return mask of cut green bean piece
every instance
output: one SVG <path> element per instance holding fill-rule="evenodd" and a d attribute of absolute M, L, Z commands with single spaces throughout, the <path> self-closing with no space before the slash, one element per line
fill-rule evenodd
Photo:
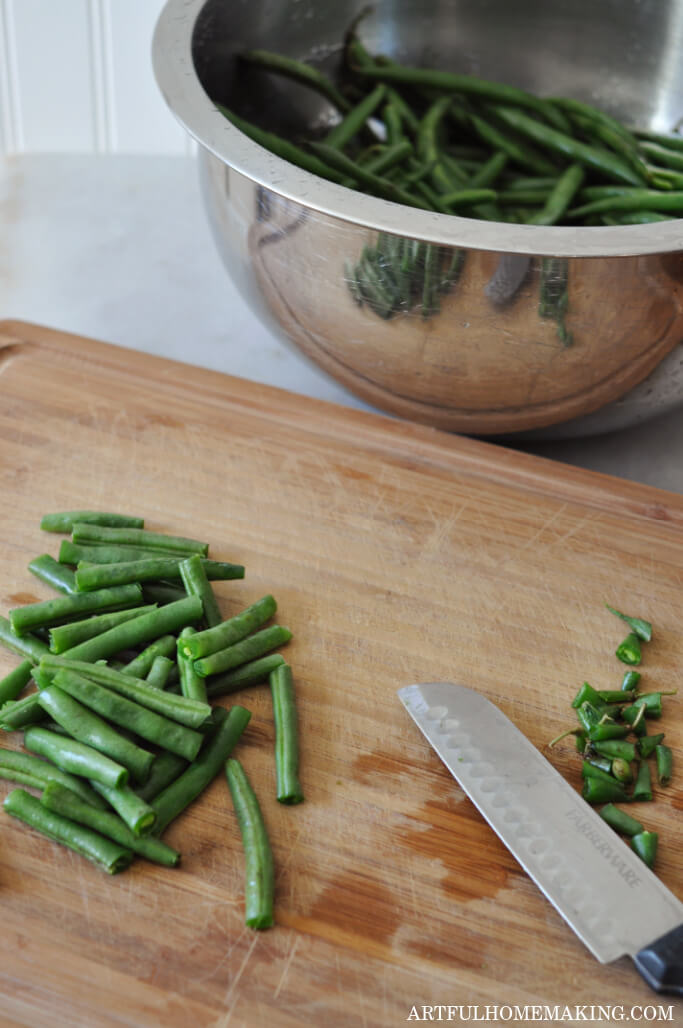
<path fill-rule="evenodd" d="M 616 649 L 615 653 L 618 659 L 624 663 L 631 665 L 636 665 L 640 664 L 642 657 L 639 635 L 631 632 Z"/>
<path fill-rule="evenodd" d="M 187 591 L 182 587 L 174 585 L 170 583 L 158 582 L 146 582 L 142 584 L 143 592 L 143 597 L 146 603 L 156 603 L 159 605 L 165 605 L 180 599 L 187 595 Z"/>
<path fill-rule="evenodd" d="M 4 703 L 15 700 L 31 680 L 33 664 L 27 658 L 0 680 L 0 706 Z"/>
<path fill-rule="evenodd" d="M 139 747 L 116 731 L 113 727 L 54 684 L 36 694 L 38 702 L 43 709 L 76 740 L 94 748 L 127 768 L 135 780 L 143 782 L 148 775 L 155 755 Z"/>
<path fill-rule="evenodd" d="M 30 633 L 20 636 L 15 634 L 9 621 L 0 615 L 0 643 L 12 652 L 30 660 L 33 664 L 37 664 L 43 655 L 49 653 L 48 645 Z"/>
<path fill-rule="evenodd" d="M 40 801 L 47 809 L 88 827 L 150 861 L 168 867 L 176 867 L 180 860 L 180 854 L 154 835 L 138 836 L 133 833 L 119 816 L 108 811 L 97 810 L 85 803 L 68 789 L 54 782 L 48 784 L 42 794 Z"/>
<path fill-rule="evenodd" d="M 53 840 L 73 850 L 91 861 L 110 874 L 114 874 L 128 867 L 133 859 L 132 851 L 65 817 L 49 810 L 35 797 L 21 789 L 15 789 L 6 796 L 3 806 L 8 813 Z"/>
<path fill-rule="evenodd" d="M 75 543 L 70 540 L 66 539 L 61 542 L 59 553 L 59 559 L 62 564 L 77 565 L 83 562 L 98 564 L 120 563 L 135 560 L 164 558 L 168 559 L 183 560 L 183 554 L 169 550 L 145 548 L 130 545 L 95 543 Z"/>
<path fill-rule="evenodd" d="M 597 708 L 600 705 L 601 699 L 598 691 L 591 686 L 588 682 L 584 682 L 574 698 L 571 705 L 574 709 L 579 709 L 586 700 Z"/>
<path fill-rule="evenodd" d="M 627 671 L 624 675 L 621 686 L 621 690 L 625 692 L 637 689 L 642 676 L 640 672 L 634 671 Z"/>
<path fill-rule="evenodd" d="M 631 844 L 633 849 L 649 868 L 653 868 L 655 863 L 658 845 L 658 833 L 649 831 L 644 831 L 633 836 L 631 840 Z"/>
<path fill-rule="evenodd" d="M 45 553 L 38 556 L 29 563 L 28 570 L 37 578 L 63 594 L 76 593 L 75 575 L 73 571 L 56 560 L 49 554 Z"/>
<path fill-rule="evenodd" d="M 606 722 L 603 722 L 596 725 L 592 726 L 588 732 L 589 739 L 593 742 L 624 738 L 631 732 L 631 726 L 627 724 L 626 725 Z"/>
<path fill-rule="evenodd" d="M 175 754 L 165 751 L 157 755 L 147 781 L 135 789 L 138 796 L 150 804 L 162 791 L 179 777 L 188 768 L 188 762 Z"/>
<path fill-rule="evenodd" d="M 642 761 L 639 766 L 635 784 L 633 788 L 632 799 L 639 801 L 650 801 L 653 799 L 650 764 L 646 761 Z"/>
<path fill-rule="evenodd" d="M 636 758 L 635 744 L 627 740 L 615 739 L 593 742 L 594 749 L 600 754 L 613 759 L 618 758 L 631 762 Z"/>
<path fill-rule="evenodd" d="M 163 656 L 169 658 L 174 657 L 176 652 L 176 639 L 174 635 L 164 634 L 152 642 L 134 658 L 123 666 L 122 672 L 132 677 L 146 678 L 157 656 Z"/>
<path fill-rule="evenodd" d="M 638 739 L 636 746 L 639 756 L 645 759 L 649 757 L 655 752 L 656 748 L 663 740 L 665 736 L 663 732 L 652 735 L 646 735 Z"/>
<path fill-rule="evenodd" d="M 611 772 L 612 763 L 611 759 L 606 758 L 602 760 L 592 759 L 582 761 L 582 776 L 584 779 L 589 778 L 596 778 L 600 780 L 611 782 L 615 780 Z"/>
<path fill-rule="evenodd" d="M 280 803 L 291 805 L 298 804 L 305 799 L 298 775 L 299 757 L 297 715 L 293 678 L 291 668 L 286 662 L 270 674 L 269 681 L 273 705 L 275 737 L 276 795 Z"/>
<path fill-rule="evenodd" d="M 193 662 L 195 670 L 201 677 L 206 677 L 238 666 L 253 660 L 286 643 L 292 638 L 292 633 L 288 628 L 278 625 L 272 625 L 238 642 Z"/>
<path fill-rule="evenodd" d="M 228 711 L 221 707 L 213 708 L 213 728 L 197 758 L 177 779 L 168 786 L 153 800 L 151 805 L 156 813 L 155 834 L 161 834 L 172 820 L 176 817 L 203 792 L 220 771 L 246 727 L 251 715 L 245 708 L 235 705 Z"/>
<path fill-rule="evenodd" d="M 93 783 L 93 787 L 107 802 L 114 809 L 134 835 L 141 837 L 149 834 L 155 826 L 156 818 L 154 810 L 127 785 L 117 788 L 111 788 L 98 783 Z"/>
<path fill-rule="evenodd" d="M 47 716 L 39 701 L 39 692 L 34 692 L 22 698 L 4 703 L 0 709 L 0 727 L 6 731 L 14 731 L 23 729 L 27 725 L 39 723 L 45 720 Z"/>
<path fill-rule="evenodd" d="M 109 512 L 104 512 L 85 510 L 70 511 L 50 513 L 43 516 L 40 523 L 40 527 L 43 531 L 62 533 L 71 533 L 74 523 L 81 522 L 110 526 L 136 527 L 141 528 L 144 524 L 144 519 L 140 517 Z"/>
<path fill-rule="evenodd" d="M 601 804 L 613 802 L 623 802 L 628 799 L 625 786 L 615 779 L 610 782 L 599 778 L 589 777 L 584 779 L 584 783 L 582 791 L 582 795 L 585 800 L 592 804 Z"/>
<path fill-rule="evenodd" d="M 160 557 L 155 559 L 145 559 L 109 564 L 80 564 L 75 573 L 77 588 L 85 593 L 110 587 L 160 580 L 181 580 L 179 558 Z M 206 575 L 211 580 L 234 580 L 243 578 L 245 571 L 244 566 L 227 562 L 212 561 L 201 557 Z"/>
<path fill-rule="evenodd" d="M 613 614 L 628 624 L 632 631 L 643 641 L 649 642 L 652 637 L 652 624 L 644 619 L 631 617 L 624 614 L 607 604 L 606 605 L 607 609 Z"/>
<path fill-rule="evenodd" d="M 209 628 L 220 623 L 223 619 L 217 601 L 201 560 L 197 554 L 183 560 L 179 566 L 180 577 L 188 595 L 194 595 L 199 597 L 202 603 L 203 611 L 203 620 Z"/>
<path fill-rule="evenodd" d="M 67 736 L 39 726 L 29 726 L 24 733 L 24 745 L 30 751 L 49 760 L 64 771 L 77 776 L 115 787 L 126 784 L 129 776 L 127 769 L 95 749 Z"/>
<path fill-rule="evenodd" d="M 145 613 L 149 613 L 157 609 L 156 603 L 117 611 L 113 611 L 98 615 L 92 615 L 85 619 L 54 627 L 49 629 L 49 646 L 50 652 L 57 654 L 63 653 L 107 630 L 141 615 Z"/>
<path fill-rule="evenodd" d="M 201 733 L 160 715 L 137 703 L 75 672 L 64 669 L 55 674 L 54 684 L 80 703 L 109 722 L 147 741 L 164 748 L 190 761 L 196 757 L 203 740 Z"/>
<path fill-rule="evenodd" d="M 72 538 L 74 542 L 126 545 L 155 549 L 172 550 L 184 555 L 191 553 L 197 553 L 205 557 L 208 553 L 209 543 L 199 540 L 165 534 L 144 529 L 108 527 L 86 523 L 74 523 L 72 530 Z"/>
<path fill-rule="evenodd" d="M 137 617 L 114 627 L 66 651 L 64 655 L 74 660 L 93 662 L 102 659 L 106 659 L 120 652 L 131 649 L 157 639 L 162 635 L 172 633 L 198 621 L 203 613 L 200 599 L 191 595 L 180 600 Z"/>
<path fill-rule="evenodd" d="M 672 774 L 673 756 L 672 750 L 667 746 L 659 743 L 655 748 L 655 753 L 657 776 L 658 783 L 662 786 L 666 786 L 670 783 Z"/>
<path fill-rule="evenodd" d="M 614 804 L 610 803 L 601 808 L 599 812 L 600 816 L 614 829 L 621 834 L 632 836 L 636 835 L 644 830 L 643 825 L 637 820 L 618 808 Z"/>
<path fill-rule="evenodd" d="M 257 798 L 246 774 L 239 761 L 231 757 L 225 764 L 226 778 L 231 795 L 241 836 L 245 859 L 245 925 L 258 930 L 267 929 L 273 925 L 274 869 L 272 852 L 261 810 Z"/>
<path fill-rule="evenodd" d="M 51 782 L 56 782 L 78 795 L 82 800 L 92 806 L 102 809 L 105 805 L 100 797 L 82 779 L 64 771 L 52 764 L 28 753 L 0 748 L 0 777 L 41 791 Z"/>
<path fill-rule="evenodd" d="M 223 649 L 245 638 L 261 626 L 274 615 L 277 609 L 276 602 L 272 595 L 266 595 L 233 617 L 211 628 L 196 633 L 182 639 L 181 648 L 186 655 L 195 660 Z"/>
<path fill-rule="evenodd" d="M 153 659 L 150 669 L 145 678 L 147 684 L 159 689 L 164 689 L 169 682 L 171 674 L 176 665 L 174 661 L 170 658 L 160 654 Z"/>
<path fill-rule="evenodd" d="M 86 594 L 78 593 L 54 597 L 50 599 L 12 609 L 8 614 L 12 631 L 20 636 L 35 629 L 45 627 L 49 628 L 91 613 L 100 613 L 138 606 L 142 603 L 142 592 L 140 586 L 135 584 L 128 584 L 118 587 L 101 589 Z"/>
<path fill-rule="evenodd" d="M 187 654 L 185 650 L 185 642 L 195 631 L 191 626 L 182 630 L 178 639 L 177 660 L 182 695 L 194 699 L 206 702 L 207 697 L 205 681 L 195 672 L 192 659 Z"/>
<path fill-rule="evenodd" d="M 63 670 L 74 672 L 120 694 L 130 700 L 171 720 L 195 729 L 203 726 L 211 714 L 211 707 L 206 703 L 160 690 L 148 684 L 145 680 L 134 677 L 124 671 L 119 671 L 102 664 L 92 664 L 63 657 L 46 656 L 40 668 L 52 676 Z"/>
<path fill-rule="evenodd" d="M 272 672 L 285 663 L 285 658 L 280 654 L 269 654 L 263 657 L 248 662 L 230 671 L 212 676 L 206 680 L 207 696 L 211 699 L 254 685 L 267 683 Z"/>

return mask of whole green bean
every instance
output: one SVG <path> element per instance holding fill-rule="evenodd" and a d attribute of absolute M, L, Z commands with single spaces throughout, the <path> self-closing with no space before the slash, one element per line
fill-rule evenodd
<path fill-rule="evenodd" d="M 44 553 L 33 559 L 28 565 L 28 570 L 37 578 L 62 593 L 67 594 L 76 592 L 75 575 L 72 570 L 54 559 L 50 554 Z"/>
<path fill-rule="evenodd" d="M 153 799 L 151 805 L 156 813 L 155 834 L 160 835 L 172 820 L 176 817 L 200 795 L 220 771 L 243 732 L 251 716 L 249 711 L 242 707 L 235 705 L 228 711 L 221 707 L 215 707 L 212 715 L 213 727 L 195 761 L 177 778 Z"/>
<path fill-rule="evenodd" d="M 0 643 L 12 652 L 29 660 L 34 664 L 38 663 L 42 656 L 49 653 L 48 646 L 38 638 L 29 633 L 19 636 L 15 634 L 9 621 L 0 615 Z"/>
<path fill-rule="evenodd" d="M 479 168 L 471 178 L 468 183 L 468 187 L 472 189 L 479 188 L 490 188 L 499 177 L 505 168 L 509 158 L 507 153 L 499 149 L 493 153 Z"/>
<path fill-rule="evenodd" d="M 587 217 L 591 215 L 607 211 L 619 211 L 650 210 L 654 212 L 663 211 L 673 214 L 683 213 L 683 191 L 660 192 L 648 189 L 642 189 L 625 195 L 608 197 L 592 201 L 572 209 L 568 212 L 568 216 L 574 219 Z"/>
<path fill-rule="evenodd" d="M 70 774 L 115 787 L 128 783 L 128 770 L 99 751 L 66 736 L 39 726 L 29 726 L 24 733 L 24 745 L 28 750 L 45 758 L 64 771 Z"/>
<path fill-rule="evenodd" d="M 411 143 L 407 140 L 386 147 L 374 158 L 368 161 L 364 164 L 365 170 L 373 173 L 377 175 L 385 173 L 396 165 L 401 163 L 412 154 L 413 150 Z M 421 169 L 421 173 L 426 173 L 426 169 Z"/>
<path fill-rule="evenodd" d="M 150 549 L 172 550 L 184 556 L 194 553 L 207 557 L 209 544 L 203 541 L 156 532 L 141 528 L 122 528 L 101 526 L 85 522 L 72 525 L 72 541 L 78 543 L 94 543 L 128 545 Z"/>
<path fill-rule="evenodd" d="M 536 120 L 522 111 L 512 107 L 496 105 L 494 109 L 497 116 L 509 127 L 533 140 L 536 144 L 573 161 L 577 161 L 596 171 L 613 179 L 635 185 L 642 184 L 642 179 L 616 155 L 606 150 L 586 144 Z"/>
<path fill-rule="evenodd" d="M 193 662 L 195 670 L 202 678 L 211 675 L 231 669 L 265 654 L 271 650 L 287 643 L 292 637 L 292 633 L 288 628 L 278 625 L 273 625 L 251 635 L 244 639 Z"/>
<path fill-rule="evenodd" d="M 269 680 L 273 706 L 275 733 L 275 755 L 277 800 L 281 803 L 291 805 L 301 803 L 305 797 L 298 777 L 299 759 L 297 717 L 293 678 L 291 668 L 288 664 L 284 663 L 271 672 Z"/>
<path fill-rule="evenodd" d="M 71 671 L 106 687 L 170 720 L 194 729 L 202 727 L 211 715 L 211 709 L 208 704 L 187 697 L 177 696 L 148 684 L 145 680 L 135 677 L 124 671 L 118 671 L 105 665 L 96 664 L 48 655 L 41 665 L 42 670 L 53 676 L 62 670 Z"/>
<path fill-rule="evenodd" d="M 276 613 L 277 605 L 273 595 L 267 594 L 231 618 L 221 622 L 217 625 L 189 636 L 183 637 L 180 645 L 183 652 L 189 657 L 195 660 L 231 645 L 243 639 L 265 623 Z"/>
<path fill-rule="evenodd" d="M 79 564 L 75 574 L 77 588 L 84 593 L 109 587 L 122 586 L 129 583 L 139 583 L 158 580 L 178 581 L 181 577 L 179 568 L 180 562 L 177 558 L 160 557 L 156 559 L 145 559 L 108 564 Z M 245 566 L 202 558 L 204 570 L 210 580 L 231 580 L 244 578 Z"/>
<path fill-rule="evenodd" d="M 188 697 L 205 702 L 207 701 L 206 685 L 202 678 L 195 672 L 192 659 L 187 654 L 185 650 L 185 641 L 196 631 L 191 627 L 185 627 L 178 638 L 177 661 L 182 695 Z"/>
<path fill-rule="evenodd" d="M 253 66 L 257 66 L 268 72 L 276 73 L 308 86 L 322 95 L 341 111 L 348 112 L 350 105 L 331 80 L 315 67 L 302 61 L 263 49 L 256 48 L 244 52 L 240 55 L 240 59 Z"/>
<path fill-rule="evenodd" d="M 584 167 L 580 164 L 574 163 L 562 174 L 544 204 L 543 209 L 531 218 L 529 223 L 536 225 L 553 225 L 560 221 L 566 212 L 573 198 L 583 182 L 585 176 Z"/>
<path fill-rule="evenodd" d="M 429 205 L 419 200 L 413 195 L 405 191 L 386 178 L 369 172 L 343 153 L 322 143 L 311 142 L 309 146 L 320 159 L 332 166 L 343 175 L 354 179 L 379 196 L 397 203 L 429 210 Z"/>
<path fill-rule="evenodd" d="M 99 613 L 138 606 L 142 603 L 142 592 L 140 586 L 135 584 L 128 584 L 110 588 L 101 588 L 87 594 L 77 593 L 53 597 L 48 600 L 38 602 L 11 609 L 9 613 L 9 619 L 12 631 L 20 636 L 38 628 L 55 626 L 89 613 Z"/>
<path fill-rule="evenodd" d="M 4 703 L 15 700 L 27 685 L 31 679 L 33 665 L 31 661 L 26 659 L 17 666 L 0 680 L 0 706 Z"/>
<path fill-rule="evenodd" d="M 267 682 L 272 671 L 285 663 L 285 658 L 280 654 L 273 653 L 243 664 L 229 671 L 211 676 L 207 681 L 207 697 L 213 698 L 234 692 L 252 685 L 261 684 Z"/>
<path fill-rule="evenodd" d="M 160 715 L 121 695 L 75 672 L 63 669 L 54 676 L 54 684 L 73 698 L 109 722 L 132 733 L 140 738 L 166 749 L 190 761 L 195 758 L 203 740 L 201 733 Z"/>
<path fill-rule="evenodd" d="M 120 734 L 109 724 L 56 686 L 53 685 L 40 691 L 37 695 L 38 702 L 43 709 L 76 740 L 94 748 L 127 768 L 136 781 L 144 781 L 149 773 L 155 755 L 143 749 Z"/>
<path fill-rule="evenodd" d="M 391 63 L 362 68 L 362 74 L 366 77 L 390 83 L 428 89 L 450 94 L 459 94 L 530 109 L 559 128 L 565 128 L 566 122 L 548 102 L 514 86 L 490 81 L 466 74 L 457 74 L 436 69 L 425 69 Z"/>
<path fill-rule="evenodd" d="M 354 107 L 349 110 L 341 121 L 330 130 L 325 139 L 327 145 L 343 149 L 366 125 L 368 120 L 383 102 L 386 95 L 386 87 L 380 83 L 376 88 L 361 99 Z"/>
<path fill-rule="evenodd" d="M 180 854 L 154 835 L 138 836 L 134 834 L 120 817 L 107 810 L 97 810 L 77 797 L 68 789 L 52 781 L 47 785 L 41 796 L 40 801 L 48 810 L 88 827 L 148 860 L 166 867 L 176 867 L 180 860 Z"/>
<path fill-rule="evenodd" d="M 226 778 L 231 795 L 241 836 L 245 859 L 245 922 L 248 927 L 260 930 L 273 926 L 274 871 L 272 851 L 259 803 L 247 776 L 238 760 L 230 757 L 225 764 Z"/>
<path fill-rule="evenodd" d="M 463 172 L 461 178 L 455 180 L 442 160 L 441 150 L 439 142 L 439 134 L 442 123 L 453 101 L 452 95 L 438 97 L 429 107 L 419 123 L 416 139 L 416 146 L 419 159 L 430 168 L 429 177 L 436 191 L 440 193 L 450 193 L 456 188 L 465 184 L 467 180 Z"/>
<path fill-rule="evenodd" d="M 536 150 L 479 115 L 472 113 L 468 115 L 467 120 L 479 138 L 498 151 L 504 152 L 512 162 L 519 166 L 546 176 L 553 175 L 557 170 L 552 162 L 542 153 Z"/>
<path fill-rule="evenodd" d="M 49 629 L 49 646 L 50 652 L 57 654 L 63 653 L 115 626 L 131 620 L 145 613 L 149 613 L 157 609 L 156 603 L 97 615 L 92 615 L 85 619 L 64 624 Z"/>
<path fill-rule="evenodd" d="M 216 109 L 238 129 L 259 145 L 279 157 L 311 173 L 338 184 L 347 184 L 348 175 L 340 172 L 314 154 L 297 146 L 286 139 L 276 134 L 262 129 L 256 125 L 238 116 L 232 111 L 217 102 Z"/>
<path fill-rule="evenodd" d="M 202 613 L 201 601 L 196 596 L 188 596 L 183 599 L 144 614 L 114 627 L 65 651 L 65 655 L 71 659 L 90 662 L 108 658 L 118 653 L 157 639 L 161 636 L 178 630 L 199 620 Z"/>
<path fill-rule="evenodd" d="M 146 683 L 156 688 L 163 690 L 169 682 L 173 669 L 177 666 L 171 658 L 160 654 L 155 657 L 149 671 L 145 677 Z"/>
<path fill-rule="evenodd" d="M 93 787 L 107 802 L 116 812 L 133 834 L 139 837 L 147 836 L 156 825 L 156 816 L 152 807 L 132 790 L 128 785 L 117 788 L 111 788 L 100 783 L 93 783 Z"/>
<path fill-rule="evenodd" d="M 8 795 L 3 804 L 5 811 L 54 841 L 71 849 L 90 860 L 110 874 L 114 874 L 128 867 L 133 859 L 132 851 L 61 815 L 46 809 L 37 798 L 21 789 L 14 789 Z"/>
<path fill-rule="evenodd" d="M 471 208 L 479 204 L 484 204 L 498 199 L 498 194 L 493 190 L 486 188 L 468 188 L 464 189 L 457 189 L 447 193 L 443 193 L 440 197 L 441 204 L 446 207 L 456 210 L 463 208 Z"/>
<path fill-rule="evenodd" d="M 638 139 L 655 143 L 667 148 L 679 151 L 683 151 L 683 135 L 676 133 L 660 133 L 642 129 L 637 129 L 634 134 Z"/>
<path fill-rule="evenodd" d="M 640 149 L 644 156 L 657 165 L 667 167 L 677 171 L 683 171 L 683 153 L 657 143 L 644 140 L 640 144 Z"/>
<path fill-rule="evenodd" d="M 66 772 L 54 765 L 31 754 L 0 748 L 0 778 L 8 780 L 40 790 L 44 790 L 50 782 L 58 783 L 77 795 L 85 802 L 102 810 L 105 805 L 100 797 L 80 778 Z"/>
<path fill-rule="evenodd" d="M 222 622 L 222 615 L 212 588 L 204 570 L 203 564 L 198 554 L 183 560 L 179 566 L 180 577 L 187 594 L 198 596 L 202 602 L 203 614 L 203 619 L 208 628 Z"/>
<path fill-rule="evenodd" d="M 50 513 L 43 515 L 40 524 L 40 528 L 45 531 L 61 533 L 71 533 L 74 522 L 84 522 L 108 526 L 136 527 L 140 528 L 144 526 L 144 519 L 140 517 L 109 512 L 104 512 L 85 510 L 76 510 Z"/>

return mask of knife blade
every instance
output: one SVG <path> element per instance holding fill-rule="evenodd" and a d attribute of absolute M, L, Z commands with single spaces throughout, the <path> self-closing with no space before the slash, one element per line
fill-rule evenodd
<path fill-rule="evenodd" d="M 471 688 L 447 682 L 412 684 L 397 691 L 401 702 L 469 798 L 546 897 L 600 962 L 605 963 L 629 955 L 647 983 L 657 992 L 683 995 L 683 905 L 495 704 Z"/>

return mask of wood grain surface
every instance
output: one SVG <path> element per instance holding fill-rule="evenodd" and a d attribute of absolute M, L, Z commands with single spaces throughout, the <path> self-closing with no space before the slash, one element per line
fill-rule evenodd
<path fill-rule="evenodd" d="M 679 497 L 400 421 L 336 407 L 245 381 L 38 327 L 6 322 L 0 326 L 0 611 L 50 593 L 25 567 L 40 552 L 57 553 L 59 537 L 40 532 L 39 517 L 47 510 L 87 507 L 140 513 L 150 528 L 209 539 L 213 557 L 245 563 L 246 579 L 215 587 L 226 616 L 269 591 L 278 599 L 278 619 L 295 633 L 286 653 L 294 669 L 299 706 L 305 804 L 284 809 L 274 799 L 273 732 L 269 691 L 259 686 L 237 695 L 254 716 L 237 751 L 257 789 L 273 844 L 276 866 L 276 927 L 260 934 L 243 927 L 243 854 L 225 780 L 219 780 L 167 830 L 167 840 L 182 851 L 182 866 L 170 871 L 140 862 L 113 879 L 0 813 L 0 1024 L 39 1026 L 319 1026 L 372 1028 L 405 1023 L 414 1005 L 619 1004 L 626 1008 L 665 1001 L 680 1020 L 683 1004 L 651 994 L 626 958 L 604 967 L 593 959 L 476 812 L 399 704 L 395 690 L 414 681 L 458 680 L 490 697 L 578 788 L 580 766 L 570 743 L 548 751 L 546 742 L 571 723 L 569 704 L 581 681 L 617 688 L 623 671 L 613 654 L 625 627 L 604 609 L 605 601 L 651 620 L 656 628 L 641 671 L 650 689 L 676 689 L 682 664 L 683 500 Z M 678 774 L 640 819 L 661 832 L 659 876 L 683 897 L 683 779 Z M 683 739 L 681 699 L 670 696 L 662 726 L 677 754 Z M 18 662 L 2 652 L 0 674 Z M 11 733 L 1 744 L 19 748 L 22 738 Z"/>

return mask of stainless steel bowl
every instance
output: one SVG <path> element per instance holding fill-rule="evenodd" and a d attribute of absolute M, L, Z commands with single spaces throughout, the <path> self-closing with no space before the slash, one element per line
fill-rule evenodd
<path fill-rule="evenodd" d="M 170 108 L 198 143 L 204 196 L 214 235 L 227 268 L 255 312 L 361 398 L 392 413 L 451 430 L 482 434 L 511 433 L 560 425 L 605 407 L 644 381 L 683 339 L 683 220 L 624 227 L 531 227 L 428 213 L 355 192 L 309 174 L 267 152 L 231 125 L 215 107 L 215 99 L 248 116 L 256 112 L 280 133 L 333 121 L 334 110 L 299 86 L 245 73 L 234 57 L 246 48 L 261 47 L 308 59 L 333 72 L 339 60 L 342 36 L 365 0 L 231 0 L 168 0 L 157 25 L 153 47 L 154 73 Z M 369 47 L 409 63 L 460 70 L 515 84 L 542 95 L 569 95 L 592 102 L 631 124 L 667 131 L 683 116 L 683 0 L 453 0 L 377 0 L 361 32 Z M 381 234 L 432 244 L 445 268 L 456 257 L 464 263 L 456 285 L 442 296 L 438 310 L 422 310 L 419 301 L 385 318 L 356 301 L 349 287 L 348 268 Z M 566 278 L 567 307 L 563 322 L 539 315 L 539 286 L 550 256 Z"/>

